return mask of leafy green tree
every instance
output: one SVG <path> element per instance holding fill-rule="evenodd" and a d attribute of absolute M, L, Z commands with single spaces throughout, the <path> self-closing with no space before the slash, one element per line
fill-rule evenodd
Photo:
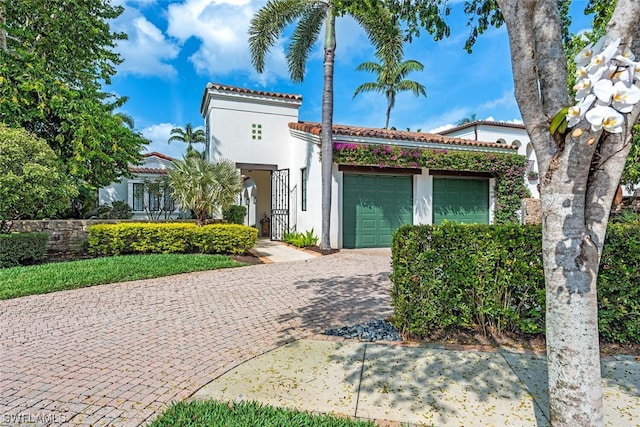
<path fill-rule="evenodd" d="M 364 29 L 377 52 L 389 58 L 395 53 L 402 53 L 402 46 L 396 46 L 400 38 L 393 32 L 400 32 L 399 26 L 394 25 L 385 9 L 380 5 L 368 5 L 369 7 L 352 7 L 352 2 L 319 1 L 311 0 L 270 0 L 256 13 L 251 22 L 249 30 L 249 44 L 253 65 L 258 72 L 264 72 L 266 54 L 277 42 L 279 38 L 290 25 L 296 23 L 286 55 L 291 79 L 295 82 L 303 81 L 306 63 L 313 46 L 317 40 L 323 25 L 325 28 L 324 41 L 322 119 L 321 140 L 322 162 L 322 214 L 321 249 L 330 249 L 330 222 L 332 165 L 333 83 L 336 41 L 335 30 L 335 17 L 345 14 L 352 16 Z"/>
<path fill-rule="evenodd" d="M 126 102 L 126 98 L 118 97 L 103 90 L 101 84 L 109 84 L 121 59 L 113 50 L 117 41 L 125 39 L 126 34 L 110 32 L 109 21 L 118 17 L 124 9 L 101 0 L 0 0 L 0 98 L 0 121 L 14 127 L 22 127 L 44 139 L 65 165 L 78 186 L 97 188 L 107 185 L 119 177 L 129 174 L 128 165 L 139 161 L 139 152 L 148 141 L 128 127 L 114 112 Z"/>
<path fill-rule="evenodd" d="M 0 231 L 7 228 L 2 225 L 9 221 L 19 219 L 39 219 L 53 216 L 69 207 L 72 198 L 77 195 L 77 191 L 64 171 L 55 154 L 45 141 L 20 128 L 10 128 L 0 123 Z"/>
<path fill-rule="evenodd" d="M 543 231 L 542 250 L 546 288 L 546 335 L 549 381 L 550 422 L 555 426 L 604 426 L 604 418 L 598 334 L 597 276 L 612 202 L 632 146 L 632 129 L 640 114 L 640 102 L 617 107 L 585 103 L 578 106 L 568 86 L 568 62 L 563 49 L 568 36 L 562 14 L 568 3 L 563 0 L 468 0 L 464 6 L 473 28 L 466 46 L 469 50 L 478 35 L 493 25 L 507 24 L 516 97 L 524 123 L 536 153 L 541 175 L 540 189 Z M 610 68 L 599 68 L 601 64 L 618 69 L 631 67 L 629 60 L 614 55 L 619 47 L 640 58 L 640 3 L 636 0 L 618 0 L 614 2 L 591 0 L 590 5 L 613 8 L 610 18 L 603 18 L 603 43 L 580 56 L 591 66 L 585 70 L 588 76 L 604 83 L 605 93 L 613 84 Z M 423 26 L 437 38 L 449 34 L 445 19 L 448 11 L 445 0 L 383 0 L 392 12 L 406 19 L 409 36 L 415 36 Z M 628 81 L 633 72 L 618 77 L 624 86 L 621 99 L 638 90 L 638 80 Z M 569 130 L 560 126 L 569 114 L 573 114 Z M 591 54 L 600 56 L 593 64 L 588 60 Z M 598 89 L 600 101 L 607 105 L 602 92 Z"/>
<path fill-rule="evenodd" d="M 207 216 L 218 214 L 221 210 L 234 204 L 236 196 L 242 191 L 242 180 L 239 172 L 231 160 L 222 160 L 210 163 L 198 156 L 185 156 L 183 160 L 174 162 L 174 168 L 169 171 L 169 182 L 173 190 L 173 197 L 183 210 L 192 210 L 195 214 L 198 225 L 206 225 Z"/>
<path fill-rule="evenodd" d="M 365 62 L 359 65 L 356 69 L 358 71 L 366 71 L 374 73 L 377 77 L 375 82 L 370 82 L 364 83 L 357 88 L 354 94 L 354 98 L 359 94 L 363 92 L 377 92 L 385 94 L 387 101 L 386 120 L 384 129 L 388 129 L 391 111 L 395 104 L 396 95 L 398 92 L 411 91 L 417 98 L 421 95 L 426 96 L 426 91 L 423 85 L 415 81 L 404 78 L 410 73 L 414 71 L 423 71 L 424 67 L 421 63 L 415 60 L 408 60 L 401 62 L 396 61 L 395 58 L 382 58 L 381 63 L 371 62 Z"/>
<path fill-rule="evenodd" d="M 194 130 L 191 123 L 187 123 L 184 129 L 180 128 L 173 128 L 170 133 L 171 135 L 168 141 L 169 143 L 174 142 L 180 142 L 188 144 L 187 151 L 187 156 L 196 154 L 202 157 L 203 153 L 199 152 L 193 148 L 193 144 L 198 143 L 206 143 L 206 137 L 205 133 L 203 129 Z"/>

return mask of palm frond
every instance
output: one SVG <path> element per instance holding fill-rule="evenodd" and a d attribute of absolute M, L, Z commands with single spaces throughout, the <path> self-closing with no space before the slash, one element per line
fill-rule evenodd
<path fill-rule="evenodd" d="M 407 91 L 411 91 L 415 96 L 421 96 L 419 95 L 427 96 L 425 87 L 421 84 L 415 81 L 409 80 L 401 80 L 397 85 L 397 92 Z"/>
<path fill-rule="evenodd" d="M 198 218 L 199 222 L 204 222 L 206 215 L 215 213 L 218 209 L 232 204 L 236 196 L 242 189 L 242 179 L 234 163 L 228 160 L 221 160 L 212 164 L 197 156 L 187 156 L 181 161 L 174 162 L 174 168 L 168 172 L 170 184 L 173 190 L 173 197 L 183 208 L 193 210 Z"/>
<path fill-rule="evenodd" d="M 368 82 L 360 85 L 355 91 L 353 96 L 354 98 L 359 94 L 362 92 L 382 92 L 384 91 L 384 87 L 382 87 L 379 83 L 375 82 Z"/>
<path fill-rule="evenodd" d="M 309 0 L 270 0 L 252 18 L 248 32 L 249 34 L 249 46 L 253 67 L 260 73 L 264 71 L 265 61 L 266 55 L 270 48 L 274 46 L 276 42 L 287 26 L 291 24 L 305 12 Z"/>
<path fill-rule="evenodd" d="M 326 18 L 327 4 L 319 2 L 307 6 L 305 11 L 302 15 L 293 33 L 287 57 L 288 66 L 291 79 L 295 82 L 302 82 L 304 78 L 305 66 L 309 55 L 317 39 L 323 24 Z"/>
<path fill-rule="evenodd" d="M 423 64 L 418 61 L 414 60 L 406 60 L 398 65 L 397 70 L 398 80 L 404 79 L 409 73 L 417 71 L 423 72 L 424 68 Z"/>
<path fill-rule="evenodd" d="M 404 53 L 403 45 L 404 39 L 402 31 L 398 22 L 393 19 L 388 10 L 378 4 L 375 6 L 364 9 L 357 9 L 351 13 L 352 17 L 361 25 L 376 50 L 376 55 L 382 62 L 400 62 Z"/>
<path fill-rule="evenodd" d="M 358 71 L 365 71 L 374 73 L 378 74 L 382 72 L 382 66 L 379 64 L 374 62 L 368 61 L 370 62 L 365 62 L 358 65 L 355 70 Z"/>

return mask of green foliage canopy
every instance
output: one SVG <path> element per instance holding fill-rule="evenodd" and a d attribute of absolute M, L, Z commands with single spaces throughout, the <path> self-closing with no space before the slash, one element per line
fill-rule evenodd
<path fill-rule="evenodd" d="M 6 221 L 18 219 L 39 219 L 55 215 L 57 212 L 68 209 L 71 199 L 77 195 L 77 190 L 65 174 L 54 153 L 45 141 L 21 129 L 12 129 L 0 123 L 0 201 L 0 221 Z"/>
<path fill-rule="evenodd" d="M 131 129 L 113 112 L 125 103 L 126 99 L 103 91 L 102 84 L 109 84 L 121 59 L 113 50 L 118 40 L 127 39 L 125 34 L 111 32 L 108 21 L 119 16 L 124 9 L 102 0 L 0 0 L 0 121 L 13 127 L 22 127 L 44 139 L 67 167 L 69 173 L 78 184 L 96 188 L 107 185 L 120 176 L 129 175 L 128 163 L 138 163 L 140 150 L 148 141 Z"/>

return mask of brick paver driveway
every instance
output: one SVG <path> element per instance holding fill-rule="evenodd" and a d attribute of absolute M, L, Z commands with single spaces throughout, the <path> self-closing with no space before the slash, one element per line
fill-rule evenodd
<path fill-rule="evenodd" d="M 345 250 L 333 255 L 300 262 L 263 265 L 180 275 L 166 278 L 130 282 L 21 298 L 0 302 L 1 329 L 0 380 L 0 425 L 35 424 L 139 425 L 154 418 L 169 402 L 186 398 L 213 379 L 246 360 L 291 341 L 333 327 L 381 318 L 391 314 L 389 291 L 390 250 Z"/>

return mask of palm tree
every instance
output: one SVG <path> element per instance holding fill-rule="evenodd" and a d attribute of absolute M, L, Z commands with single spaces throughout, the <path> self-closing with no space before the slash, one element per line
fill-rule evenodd
<path fill-rule="evenodd" d="M 172 194 L 183 210 L 191 210 L 195 213 L 198 225 L 206 225 L 207 215 L 212 215 L 233 204 L 237 195 L 242 191 L 242 181 L 241 176 L 234 163 L 229 160 L 220 160 L 211 164 L 199 156 L 185 156 L 182 161 L 174 161 L 174 168 L 168 171 L 169 182 L 173 190 Z"/>
<path fill-rule="evenodd" d="M 286 56 L 291 79 L 295 82 L 303 82 L 306 62 L 324 24 L 325 27 L 324 46 L 324 78 L 322 108 L 321 148 L 322 156 L 322 226 L 320 248 L 330 250 L 330 213 L 331 209 L 332 147 L 333 88 L 334 58 L 336 45 L 335 28 L 335 19 L 338 14 L 349 13 L 364 29 L 376 49 L 391 55 L 397 51 L 398 40 L 402 51 L 402 37 L 393 33 L 400 33 L 400 27 L 392 21 L 387 11 L 381 7 L 357 8 L 346 10 L 336 10 L 337 3 L 332 0 L 269 0 L 265 6 L 258 11 L 251 21 L 249 32 L 249 44 L 253 65 L 258 72 L 263 72 L 265 67 L 265 57 L 270 48 L 274 46 L 289 24 L 297 23 L 292 35 Z"/>
<path fill-rule="evenodd" d="M 476 113 L 473 113 L 471 116 L 467 117 L 465 117 L 457 122 L 456 125 L 457 126 L 463 125 L 468 123 L 472 123 L 476 121 L 477 120 L 476 115 Z"/>
<path fill-rule="evenodd" d="M 118 117 L 121 123 L 126 126 L 131 130 L 135 130 L 135 124 L 134 120 L 132 116 L 123 112 L 119 112 L 114 114 L 114 116 Z"/>
<path fill-rule="evenodd" d="M 381 63 L 371 62 L 366 62 L 359 65 L 355 71 L 368 71 L 377 75 L 376 81 L 364 83 L 357 88 L 353 96 L 354 98 L 359 94 L 363 92 L 375 92 L 384 93 L 387 99 L 386 121 L 384 129 L 388 129 L 391 110 L 395 105 L 396 92 L 411 91 L 417 97 L 421 95 L 426 96 L 426 91 L 423 85 L 415 81 L 404 79 L 410 72 L 417 71 L 423 71 L 424 67 L 421 63 L 415 60 L 407 60 L 403 62 L 399 62 L 392 58 L 389 59 L 382 57 Z"/>
<path fill-rule="evenodd" d="M 191 123 L 187 123 L 184 130 L 181 128 L 173 128 L 170 133 L 171 135 L 168 141 L 169 144 L 175 141 L 182 142 L 188 144 L 187 151 L 187 156 L 192 156 L 190 155 L 196 154 L 201 157 L 203 157 L 202 154 L 193 148 L 194 143 L 206 143 L 206 136 L 204 130 L 200 129 L 194 131 Z"/>

